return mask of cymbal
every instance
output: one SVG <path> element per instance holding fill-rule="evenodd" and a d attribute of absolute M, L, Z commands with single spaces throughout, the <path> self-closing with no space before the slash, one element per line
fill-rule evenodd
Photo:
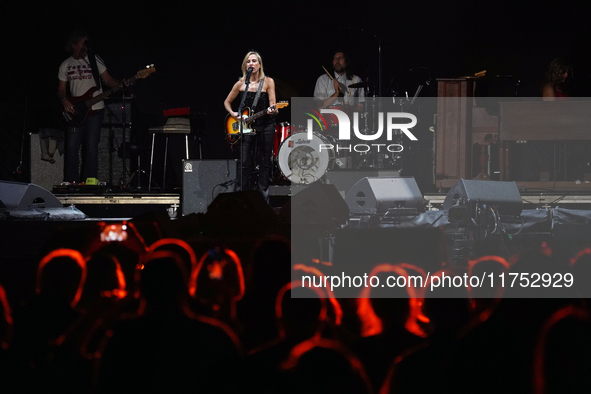
<path fill-rule="evenodd" d="M 363 81 L 349 85 L 349 88 L 359 88 L 369 86 L 370 82 L 368 81 Z"/>

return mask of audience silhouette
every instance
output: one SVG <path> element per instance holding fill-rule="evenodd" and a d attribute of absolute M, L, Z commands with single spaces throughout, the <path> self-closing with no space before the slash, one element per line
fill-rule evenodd
<path fill-rule="evenodd" d="M 290 241 L 280 236 L 266 236 L 237 253 L 227 247 L 199 244 L 197 251 L 207 250 L 199 259 L 188 241 L 165 237 L 145 247 L 140 235 L 130 244 L 120 240 L 101 241 L 81 250 L 57 249 L 44 256 L 37 265 L 34 294 L 15 303 L 0 284 L 0 376 L 7 392 L 56 391 L 62 393 L 151 392 L 180 392 L 189 389 L 199 392 L 316 393 L 379 393 L 433 392 L 444 393 L 517 391 L 538 393 L 590 391 L 591 382 L 586 371 L 591 363 L 590 315 L 585 286 L 559 289 L 540 288 L 528 294 L 508 286 L 431 287 L 432 282 L 446 275 L 452 278 L 520 275 L 537 271 L 570 273 L 579 278 L 590 273 L 591 249 L 585 248 L 566 262 L 547 244 L 517 254 L 506 260 L 498 256 L 486 256 L 428 275 L 418 266 L 405 263 L 375 265 L 369 275 L 386 284 L 388 278 L 404 285 L 392 287 L 362 287 L 357 298 L 337 299 L 330 288 L 316 285 L 339 269 L 324 261 L 292 262 Z M 101 224 L 100 229 L 118 232 L 124 227 Z M 316 281 L 303 281 L 304 276 L 314 277 Z"/>
<path fill-rule="evenodd" d="M 327 305 L 326 296 L 321 289 L 302 287 L 302 282 L 292 282 L 281 288 L 276 298 L 276 321 L 279 333 L 278 337 L 264 344 L 253 350 L 246 360 L 245 367 L 245 379 L 247 386 L 252 392 L 264 393 L 276 393 L 284 390 L 284 381 L 285 377 L 280 368 L 282 362 L 288 358 L 293 347 L 299 343 L 312 338 L 320 338 L 327 314 Z"/>
<path fill-rule="evenodd" d="M 191 387 L 200 392 L 224 392 L 233 389 L 237 381 L 227 378 L 238 371 L 240 356 L 240 346 L 230 329 L 214 319 L 197 316 L 190 311 L 187 284 L 189 276 L 182 261 L 177 254 L 167 251 L 156 251 L 145 256 L 140 262 L 140 292 L 143 305 L 135 318 L 121 321 L 112 328 L 101 356 L 98 380 L 98 392 L 139 392 L 147 390 L 154 392 L 179 392 Z"/>
<path fill-rule="evenodd" d="M 36 294 L 14 309 L 14 334 L 11 349 L 15 357 L 15 362 L 21 366 L 17 377 L 20 381 L 19 387 L 24 391 L 40 390 L 58 383 L 62 375 L 56 372 L 51 359 L 52 353 L 61 336 L 82 314 L 75 308 L 81 297 L 84 283 L 86 278 L 86 262 L 82 255 L 77 251 L 69 249 L 58 249 L 45 256 L 38 265 L 36 284 Z"/>

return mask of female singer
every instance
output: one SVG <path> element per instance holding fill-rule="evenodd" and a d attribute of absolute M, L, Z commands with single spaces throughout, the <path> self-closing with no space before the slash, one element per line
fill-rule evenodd
<path fill-rule="evenodd" d="M 242 134 L 242 159 L 241 163 L 242 179 L 242 185 L 239 177 L 237 190 L 243 190 L 256 189 L 251 186 L 250 179 L 253 174 L 253 155 L 258 144 L 258 155 L 261 159 L 256 187 L 261 193 L 264 199 L 268 202 L 268 190 L 272 165 L 272 155 L 275 130 L 275 115 L 278 111 L 273 107 L 276 103 L 275 84 L 273 79 L 265 75 L 261 57 L 257 52 L 249 51 L 242 62 L 242 76 L 233 86 L 224 103 L 225 108 L 230 115 L 237 120 L 243 117 L 232 109 L 232 102 L 247 89 L 246 81 L 249 81 L 248 88 L 243 108 L 250 108 L 252 114 L 267 109 L 267 115 L 259 118 L 251 125 L 256 133 Z"/>

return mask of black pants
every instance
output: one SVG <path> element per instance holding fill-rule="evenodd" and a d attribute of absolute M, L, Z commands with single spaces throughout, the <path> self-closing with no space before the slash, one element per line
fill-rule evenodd
<path fill-rule="evenodd" d="M 82 125 L 77 127 L 68 127 L 66 135 L 64 175 L 64 181 L 69 182 L 84 182 L 88 178 L 95 178 L 98 176 L 99 162 L 99 145 L 101 133 L 101 129 L 104 116 L 104 109 L 100 109 L 95 115 L 90 115 Z M 79 152 L 81 145 L 83 149 L 82 152 L 83 162 L 81 175 L 79 169 Z"/>
<path fill-rule="evenodd" d="M 275 136 L 275 124 L 270 122 L 263 127 L 259 127 L 255 126 L 256 135 L 247 134 L 243 136 L 242 147 L 242 185 L 239 177 L 238 181 L 238 186 L 237 190 L 252 190 L 256 189 L 260 191 L 266 199 L 269 185 L 272 166 L 273 143 Z M 257 160 L 259 169 L 255 182 L 255 171 L 253 159 Z"/>

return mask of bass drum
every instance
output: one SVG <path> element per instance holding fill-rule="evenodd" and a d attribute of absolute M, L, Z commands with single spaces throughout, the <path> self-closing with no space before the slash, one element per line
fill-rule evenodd
<path fill-rule="evenodd" d="M 287 122 L 281 122 L 283 123 L 276 124 L 275 133 L 274 143 L 273 148 L 273 157 L 277 157 L 279 152 L 279 148 L 282 142 L 292 133 L 290 124 Z"/>
<path fill-rule="evenodd" d="M 334 144 L 326 137 L 318 133 L 314 132 L 310 141 L 306 133 L 299 133 L 291 134 L 288 138 L 283 141 L 279 150 L 278 161 L 280 169 L 284 176 L 294 184 L 309 184 L 315 182 L 325 175 L 326 171 L 333 168 L 335 160 L 335 155 Z"/>

